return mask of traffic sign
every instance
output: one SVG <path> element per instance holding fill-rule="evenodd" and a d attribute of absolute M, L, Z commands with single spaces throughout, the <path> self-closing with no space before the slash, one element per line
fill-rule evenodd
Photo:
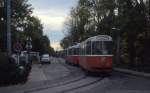
<path fill-rule="evenodd" d="M 21 51 L 23 48 L 21 43 L 17 41 L 14 45 L 13 47 L 16 52 Z"/>
<path fill-rule="evenodd" d="M 27 50 L 28 50 L 32 49 L 32 45 L 31 42 L 27 42 L 26 46 L 25 46 Z"/>

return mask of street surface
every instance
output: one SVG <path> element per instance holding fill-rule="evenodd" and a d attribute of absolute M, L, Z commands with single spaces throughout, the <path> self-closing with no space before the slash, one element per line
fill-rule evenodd
<path fill-rule="evenodd" d="M 126 74 L 121 73 L 117 72 L 112 72 L 111 76 L 110 76 L 105 77 L 101 75 L 95 76 L 90 76 L 86 74 L 78 67 L 72 66 L 65 64 L 64 60 L 59 58 L 55 59 L 52 60 L 52 64 L 38 65 L 40 64 L 34 64 L 31 72 L 30 75 L 28 82 L 25 84 L 15 85 L 17 86 L 1 87 L 0 89 L 0 93 L 150 93 L 150 82 L 149 78 L 140 77 Z"/>

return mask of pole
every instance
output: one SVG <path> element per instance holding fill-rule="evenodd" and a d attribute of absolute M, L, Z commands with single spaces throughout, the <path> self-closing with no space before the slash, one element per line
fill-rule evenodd
<path fill-rule="evenodd" d="M 7 20 L 6 24 L 7 34 L 7 51 L 8 55 L 11 55 L 11 0 L 6 0 L 7 14 Z"/>
<path fill-rule="evenodd" d="M 120 63 L 120 49 L 121 45 L 120 47 L 121 37 L 121 30 L 117 28 L 112 28 L 112 30 L 114 30 L 117 35 L 117 40 L 116 38 L 117 43 L 116 52 L 116 58 L 115 56 L 116 65 L 119 65 Z"/>
<path fill-rule="evenodd" d="M 120 32 L 118 32 L 119 34 L 117 36 L 117 45 L 116 56 L 116 60 L 117 64 L 120 64 L 120 43 L 121 39 Z"/>

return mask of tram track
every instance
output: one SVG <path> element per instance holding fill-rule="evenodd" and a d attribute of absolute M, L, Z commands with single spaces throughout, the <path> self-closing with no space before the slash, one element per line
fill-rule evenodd
<path fill-rule="evenodd" d="M 83 72 L 79 70 L 81 69 L 73 69 L 76 67 L 69 66 L 64 64 L 63 66 L 64 66 L 71 71 L 70 72 L 68 75 L 67 75 L 63 77 L 55 79 L 56 80 L 47 80 L 43 81 L 44 83 L 43 84 L 39 86 L 40 85 L 35 85 L 34 87 L 23 90 L 19 90 L 16 92 L 12 92 L 15 93 L 27 93 L 36 91 L 50 88 L 55 87 L 61 85 L 59 86 L 64 85 L 74 82 L 84 79 L 86 77 L 85 74 L 81 73 Z"/>
<path fill-rule="evenodd" d="M 74 81 L 63 84 L 58 85 L 44 88 L 30 91 L 23 92 L 26 93 L 34 93 L 38 92 L 43 93 L 50 93 L 48 92 L 55 93 L 64 93 L 78 89 L 79 89 L 90 86 L 90 85 L 95 84 L 98 82 L 100 82 L 100 81 L 104 79 L 102 78 L 97 78 L 89 77 L 85 77 L 79 80 Z"/>
<path fill-rule="evenodd" d="M 38 87 L 35 88 L 26 90 L 23 92 L 21 93 L 30 93 L 43 90 L 51 88 L 60 86 L 69 84 L 75 82 L 79 81 L 80 80 L 85 79 L 85 76 L 77 78 L 76 78 L 72 80 L 65 81 L 61 82 L 56 82 L 55 84 L 47 85 L 46 85 L 42 87 L 36 88 Z M 18 93 L 19 93 L 19 92 L 18 91 Z"/>
<path fill-rule="evenodd" d="M 48 87 L 41 88 L 34 90 L 32 90 L 24 92 L 25 93 L 36 93 L 36 91 L 40 91 L 51 90 L 50 92 L 55 93 L 64 93 L 76 90 L 77 89 L 79 89 L 90 86 L 91 85 L 96 84 L 96 83 L 101 81 L 102 80 L 104 79 L 100 77 L 95 78 L 97 77 L 89 77 L 82 73 L 82 76 L 78 76 L 78 78 L 76 78 L 74 77 L 69 80 L 67 77 L 67 81 L 59 82 L 59 85 L 58 83 L 52 86 L 48 86 Z M 71 67 L 66 65 L 64 65 L 68 67 L 66 68 L 70 68 L 69 69 L 73 67 Z M 63 89 L 59 91 L 59 90 L 57 92 L 57 88 L 58 89 Z M 74 70 L 73 73 L 75 74 Z"/>
<path fill-rule="evenodd" d="M 40 86 L 33 88 L 28 89 L 21 92 L 16 92 L 19 93 L 35 93 L 39 91 L 51 90 L 49 91 L 52 93 L 65 93 L 67 92 L 69 93 L 71 91 L 75 91 L 73 90 L 79 89 L 90 86 L 90 85 L 95 84 L 98 82 L 99 82 L 104 78 L 98 77 L 90 77 L 85 74 L 82 70 L 75 67 L 69 66 L 65 64 L 60 64 L 62 65 L 66 67 L 66 68 L 70 70 L 70 74 L 67 75 L 61 78 L 59 78 L 55 80 L 51 81 L 46 81 L 48 80 L 44 81 L 44 82 L 43 86 Z M 59 91 L 59 90 L 57 91 L 57 90 L 57 88 L 60 89 L 58 88 L 62 89 Z M 50 92 L 45 92 L 48 93 Z"/>
<path fill-rule="evenodd" d="M 73 88 L 69 89 L 59 92 L 60 93 L 68 93 L 78 89 L 84 88 L 97 83 L 97 82 L 101 82 L 99 81 L 103 80 L 103 78 L 96 80 L 90 83 L 83 85 Z"/>

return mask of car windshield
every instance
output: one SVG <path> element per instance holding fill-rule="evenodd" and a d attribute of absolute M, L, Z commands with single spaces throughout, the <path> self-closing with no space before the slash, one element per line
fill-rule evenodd
<path fill-rule="evenodd" d="M 41 57 L 49 57 L 49 55 L 47 54 L 45 54 Z"/>

